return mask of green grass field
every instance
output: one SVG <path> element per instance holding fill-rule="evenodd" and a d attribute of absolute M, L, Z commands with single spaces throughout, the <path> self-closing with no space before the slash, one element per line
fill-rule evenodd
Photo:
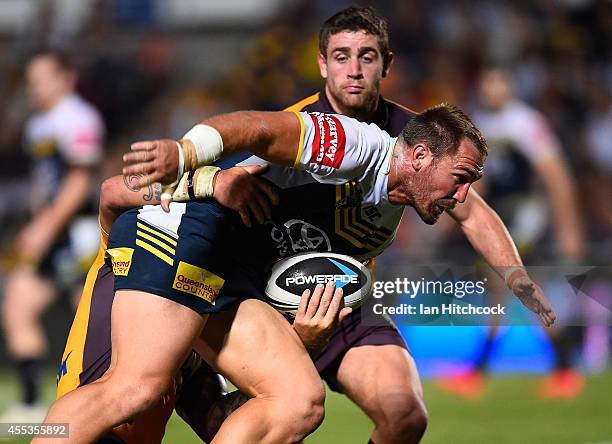
<path fill-rule="evenodd" d="M 424 382 L 426 401 L 430 415 L 430 424 L 423 443 L 493 443 L 497 444 L 512 443 L 568 443 L 612 444 L 612 372 L 589 378 L 584 393 L 574 401 L 541 401 L 536 396 L 538 379 L 532 376 L 497 377 L 489 382 L 487 395 L 479 401 L 465 401 L 450 396 L 440 391 L 430 382 Z M 365 444 L 373 427 L 370 421 L 355 407 L 343 397 L 328 390 L 326 405 L 327 410 L 325 422 L 306 442 L 310 444 Z M 169 424 L 164 442 L 168 444 L 198 442 L 195 436 L 175 415 Z M 12 379 L 6 375 L 0 375 L 0 409 L 16 398 L 16 389 Z M 52 399 L 54 388 L 51 376 L 45 390 L 48 398 Z M 27 440 L 0 440 L 4 442 L 17 443 L 28 442 Z"/>

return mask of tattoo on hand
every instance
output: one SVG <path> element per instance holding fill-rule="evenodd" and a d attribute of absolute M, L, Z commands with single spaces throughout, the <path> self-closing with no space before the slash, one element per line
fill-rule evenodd
<path fill-rule="evenodd" d="M 143 200 L 148 201 L 152 200 L 154 196 L 159 200 L 161 197 L 161 185 L 157 184 L 149 184 L 147 186 L 148 192 L 143 196 Z M 123 177 L 124 183 L 127 189 L 134 192 L 140 192 L 141 188 L 133 185 L 132 181 L 143 176 L 140 174 L 134 174 L 132 175 Z"/>
<path fill-rule="evenodd" d="M 152 186 L 155 199 L 159 201 L 161 200 L 162 188 L 161 183 L 155 182 Z"/>

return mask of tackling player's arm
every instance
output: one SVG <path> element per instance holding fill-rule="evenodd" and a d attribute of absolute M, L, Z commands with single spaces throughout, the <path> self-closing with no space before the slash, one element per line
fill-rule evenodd
<path fill-rule="evenodd" d="M 553 324 L 556 318 L 554 311 L 539 286 L 533 282 L 524 268 L 516 247 L 507 229 L 499 217 L 492 208 L 488 206 L 475 190 L 470 189 L 466 201 L 448 212 L 457 222 L 473 247 L 504 280 L 508 286 L 521 301 L 525 305 L 537 314 L 545 326 L 549 326 Z"/>
<path fill-rule="evenodd" d="M 118 216 L 124 211 L 128 209 L 144 205 L 160 204 L 161 186 L 159 183 L 154 183 L 144 187 L 138 187 L 132 184 L 136 176 L 113 176 L 103 182 L 100 193 L 99 218 L 101 228 L 109 233 L 112 225 Z"/>
<path fill-rule="evenodd" d="M 545 186 L 554 214 L 554 221 L 555 235 L 561 253 L 568 259 L 576 261 L 583 258 L 585 250 L 582 228 L 579 212 L 575 182 L 569 172 L 564 160 L 559 154 L 533 163 L 533 167 Z"/>
<path fill-rule="evenodd" d="M 278 204 L 278 195 L 272 185 L 256 177 L 267 170 L 267 165 L 248 165 L 243 167 L 234 167 L 227 170 L 217 170 L 211 179 L 214 183 L 212 197 L 223 205 L 238 212 L 246 226 L 250 226 L 253 218 L 260 223 L 271 217 L 271 206 Z M 115 176 L 108 179 L 102 184 L 100 196 L 100 223 L 102 228 L 108 232 L 116 218 L 125 210 L 144 205 L 160 204 L 161 186 L 158 182 L 141 187 L 135 184 L 139 175 L 132 176 Z"/>
<path fill-rule="evenodd" d="M 295 112 L 273 112 L 239 111 L 232 113 L 212 117 L 201 122 L 202 128 L 212 128 L 214 131 L 201 131 L 190 139 L 182 139 L 185 167 L 186 171 L 202 165 L 211 164 L 222 155 L 226 157 L 249 151 L 273 163 L 289 166 L 294 165 L 303 135 L 303 122 Z M 135 186 L 141 187 L 154 182 L 169 184 L 176 181 L 179 168 L 179 151 L 175 140 L 161 140 L 138 142 L 131 146 L 132 152 L 125 154 L 123 159 L 125 164 L 123 175 L 140 175 L 134 182 Z M 189 142 L 199 136 L 203 141 L 196 140 L 195 145 L 203 147 L 202 151 L 211 151 L 205 154 L 208 160 L 203 160 L 185 148 L 185 141 Z"/>
<path fill-rule="evenodd" d="M 41 259 L 51 246 L 58 236 L 65 228 L 86 200 L 89 194 L 94 178 L 92 169 L 85 166 L 76 166 L 71 168 L 62 181 L 55 199 L 38 211 L 31 222 L 22 230 L 17 239 L 17 251 L 21 252 L 25 261 L 36 263 Z"/>

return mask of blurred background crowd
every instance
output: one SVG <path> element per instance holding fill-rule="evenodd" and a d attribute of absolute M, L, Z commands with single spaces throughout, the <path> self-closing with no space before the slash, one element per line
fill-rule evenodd
<path fill-rule="evenodd" d="M 120 171 L 121 156 L 134 140 L 180 136 L 205 116 L 240 109 L 280 110 L 319 90 L 323 84 L 316 62 L 319 28 L 325 19 L 351 3 L 339 0 L 168 0 L 0 0 L 0 217 L 0 284 L 12 266 L 14 236 L 29 216 L 29 161 L 24 145 L 26 122 L 32 112 L 24 76 L 26 64 L 33 51 L 50 46 L 71 52 L 79 74 L 77 92 L 99 110 L 105 125 L 104 154 L 97 182 Z M 554 144 L 571 186 L 568 194 L 575 197 L 576 208 L 555 209 L 555 192 L 568 184 L 538 183 L 538 169 L 523 149 L 515 150 L 512 161 L 492 155 L 486 168 L 514 168 L 509 181 L 530 182 L 532 193 L 518 186 L 500 193 L 514 198 L 492 200 L 500 214 L 523 215 L 516 223 L 514 234 L 528 265 L 578 264 L 611 266 L 612 242 L 612 2 L 601 0 L 517 0 L 513 1 L 403 0 L 368 2 L 389 20 L 391 49 L 396 56 L 389 77 L 383 81 L 383 96 L 417 111 L 446 100 L 459 105 L 471 115 L 479 115 L 487 105 L 483 87 L 483 71 L 492 64 L 503 68 L 517 100 L 541 114 L 544 128 L 557 139 Z M 414 258 L 471 261 L 474 257 L 445 220 L 436 228 L 425 227 L 407 214 L 392 251 L 387 254 L 389 264 L 402 266 Z M 64 305 L 45 321 L 53 326 L 51 362 L 56 363 L 72 316 Z M 550 232 L 559 218 L 575 219 L 581 233 L 574 244 L 565 245 Z M 598 341 L 582 334 L 598 352 L 591 370 L 603 370 L 607 366 L 609 345 L 608 326 Z M 604 283 L 601 291 L 611 307 L 612 286 Z M 412 342 L 413 351 L 431 353 L 431 347 Z M 0 366 L 9 364 L 8 356 L 0 349 Z M 541 362 L 526 368 L 543 370 L 551 363 Z M 466 359 L 477 354 L 473 349 L 460 356 Z M 447 348 L 439 352 L 437 358 L 454 352 Z M 543 194 L 545 199 L 533 201 L 531 194 Z M 425 337 L 412 329 L 413 340 Z M 509 185 L 501 174 L 496 180 Z"/>

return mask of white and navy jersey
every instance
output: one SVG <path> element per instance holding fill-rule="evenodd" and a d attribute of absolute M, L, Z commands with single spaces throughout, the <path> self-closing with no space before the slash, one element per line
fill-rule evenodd
<path fill-rule="evenodd" d="M 543 116 L 538 112 L 521 101 L 511 100 L 503 107 L 497 111 L 485 110 L 480 110 L 474 113 L 474 122 L 480 129 L 487 141 L 489 152 L 486 169 L 486 180 L 493 198 L 511 194 L 522 193 L 531 189 L 533 185 L 531 181 L 531 169 L 533 165 L 552 157 L 560 155 L 560 144 Z"/>
<path fill-rule="evenodd" d="M 25 141 L 33 162 L 33 189 L 36 193 L 35 200 L 39 203 L 50 201 L 56 193 L 68 169 L 74 166 L 92 167 L 100 162 L 103 152 L 104 126 L 101 116 L 95 108 L 77 95 L 73 94 L 65 97 L 49 111 L 36 114 L 27 121 L 25 132 Z"/>
<path fill-rule="evenodd" d="M 269 171 L 263 176 L 279 188 L 280 202 L 273 210 L 273 223 L 267 223 L 268 234 L 276 249 L 275 256 L 284 257 L 305 251 L 332 251 L 351 255 L 363 260 L 378 255 L 393 241 L 404 207 L 390 204 L 388 200 L 387 187 L 391 155 L 397 139 L 373 124 L 363 123 L 342 115 L 318 113 L 296 112 L 301 122 L 301 134 L 299 150 L 293 168 L 270 165 Z M 241 165 L 263 164 L 268 162 L 253 156 L 242 161 Z"/>

